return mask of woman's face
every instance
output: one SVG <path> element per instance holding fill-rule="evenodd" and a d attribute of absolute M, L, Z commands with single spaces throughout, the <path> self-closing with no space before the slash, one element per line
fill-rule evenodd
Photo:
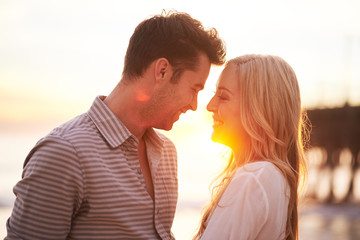
<path fill-rule="evenodd" d="M 207 106 L 207 110 L 213 113 L 213 126 L 212 141 L 220 143 L 226 145 L 233 149 L 233 151 L 241 147 L 241 143 L 243 140 L 244 130 L 240 121 L 240 96 L 238 86 L 238 77 L 236 76 L 235 67 L 231 66 L 227 66 L 222 72 L 217 83 L 216 92 L 212 99 L 210 101 Z"/>

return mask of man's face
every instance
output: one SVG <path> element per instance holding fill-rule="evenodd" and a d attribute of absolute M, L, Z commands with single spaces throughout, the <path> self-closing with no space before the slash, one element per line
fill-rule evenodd
<path fill-rule="evenodd" d="M 200 54 L 198 67 L 195 71 L 189 70 L 185 70 L 181 75 L 176 83 L 172 83 L 170 78 L 157 90 L 148 113 L 150 118 L 152 119 L 152 127 L 165 130 L 170 130 L 175 122 L 178 120 L 180 115 L 190 109 L 194 111 L 197 109 L 197 96 L 199 91 L 203 89 L 209 74 L 211 64 L 208 58 L 205 54 Z"/>

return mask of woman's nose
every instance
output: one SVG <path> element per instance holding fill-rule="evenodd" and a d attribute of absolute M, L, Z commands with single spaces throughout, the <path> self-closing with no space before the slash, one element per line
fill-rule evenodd
<path fill-rule="evenodd" d="M 208 111 L 213 112 L 216 110 L 215 105 L 215 95 L 214 98 L 213 96 L 207 105 L 207 107 L 206 107 Z"/>

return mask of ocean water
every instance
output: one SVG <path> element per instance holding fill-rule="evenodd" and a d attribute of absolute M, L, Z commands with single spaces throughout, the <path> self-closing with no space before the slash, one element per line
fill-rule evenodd
<path fill-rule="evenodd" d="M 201 131 L 197 134 L 192 134 L 190 138 L 183 135 L 178 135 L 176 131 L 167 135 L 174 140 L 178 150 L 179 178 L 179 200 L 176 214 L 172 230 L 178 240 L 182 240 L 191 239 L 195 232 L 200 220 L 201 212 L 202 207 L 208 202 L 210 197 L 209 188 L 209 184 L 224 164 L 224 156 L 226 153 L 223 146 L 211 142 L 210 137 L 210 133 L 206 131 Z M 360 205 L 356 204 L 320 204 L 305 199 L 305 203 L 302 205 L 300 213 L 300 239 L 305 240 L 309 239 L 332 240 L 351 240 L 360 239 Z M 12 188 L 21 177 L 22 167 L 23 162 L 27 154 L 40 137 L 46 134 L 46 130 L 23 133 L 4 132 L 0 136 L 0 240 L 6 235 L 6 220 L 10 216 L 14 199 Z M 319 178 L 327 178 L 314 173 L 308 181 L 319 181 Z M 347 175 L 346 170 L 343 170 L 343 176 L 338 179 L 344 179 Z"/>

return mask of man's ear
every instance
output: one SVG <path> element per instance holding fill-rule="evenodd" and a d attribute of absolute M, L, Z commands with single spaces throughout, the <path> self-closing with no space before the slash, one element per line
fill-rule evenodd
<path fill-rule="evenodd" d="M 172 68 L 170 63 L 169 62 L 166 58 L 160 58 L 156 60 L 155 61 L 155 73 L 154 71 L 156 81 L 163 81 L 163 80 L 171 78 L 173 71 L 172 73 Z"/>

